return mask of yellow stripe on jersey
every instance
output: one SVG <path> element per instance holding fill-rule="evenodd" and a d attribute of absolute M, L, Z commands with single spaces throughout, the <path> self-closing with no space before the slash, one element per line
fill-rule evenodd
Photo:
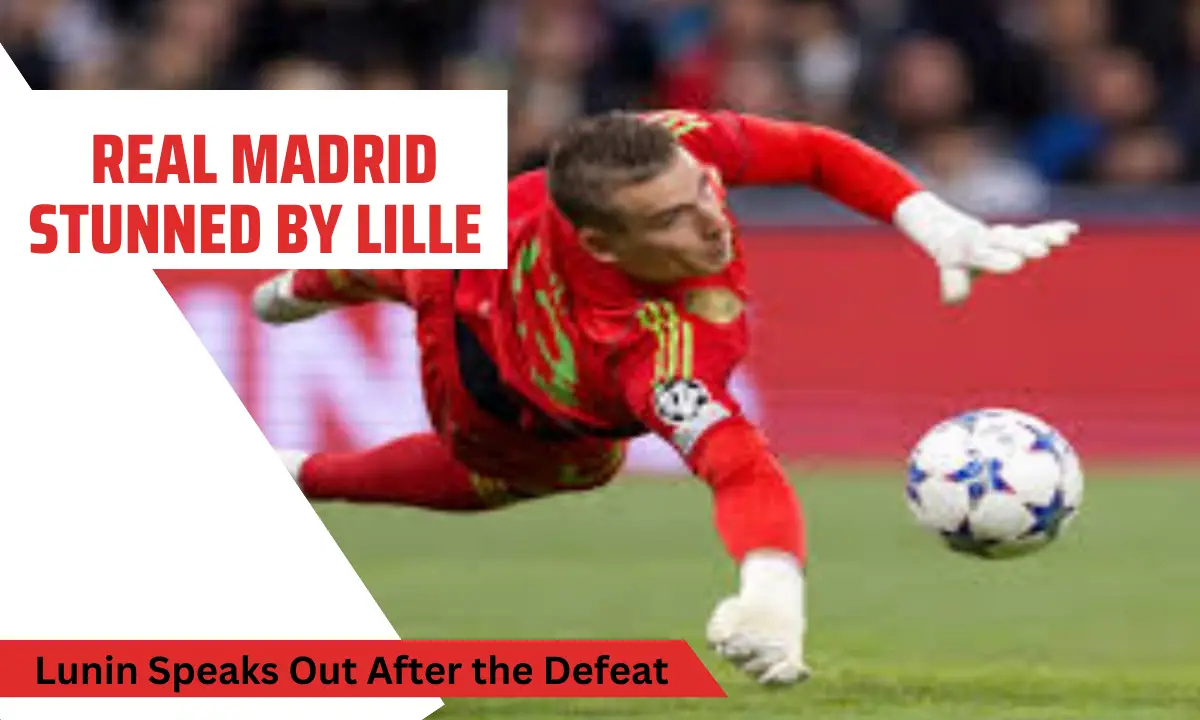
<path fill-rule="evenodd" d="M 691 378 L 694 372 L 694 331 L 692 322 L 685 318 L 681 318 L 673 303 L 659 300 L 646 302 L 639 310 L 637 316 L 639 323 L 645 330 L 654 334 L 656 339 L 655 373 L 653 379 L 654 384 L 670 379 Z"/>
<path fill-rule="evenodd" d="M 665 345 L 664 352 L 666 359 L 665 366 L 662 370 L 661 379 L 673 377 L 678 371 L 680 363 L 679 322 L 678 317 L 674 310 L 674 305 L 663 308 L 666 313 L 665 322 L 664 341 Z"/>

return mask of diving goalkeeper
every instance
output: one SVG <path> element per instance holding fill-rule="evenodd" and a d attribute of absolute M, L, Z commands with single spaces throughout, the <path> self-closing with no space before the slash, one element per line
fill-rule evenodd
<path fill-rule="evenodd" d="M 759 429 L 745 418 L 727 387 L 732 372 L 747 353 L 746 273 L 736 225 L 725 200 L 728 187 L 805 184 L 867 217 L 890 224 L 927 253 L 938 270 L 943 303 L 966 300 L 974 273 L 1009 273 L 1067 243 L 1079 228 L 1067 221 L 1021 227 L 988 225 L 942 202 L 887 156 L 830 128 L 725 111 L 699 113 L 671 110 L 647 113 L 616 112 L 577 121 L 557 138 L 545 167 L 517 176 L 509 186 L 509 268 L 505 270 L 422 271 L 299 270 L 279 274 L 256 289 L 254 308 L 261 321 L 280 325 L 341 307 L 377 301 L 406 303 L 415 310 L 423 389 L 433 431 L 353 453 L 279 451 L 301 489 L 309 499 L 398 504 L 444 511 L 483 511 L 558 493 L 595 489 L 609 483 L 622 467 L 626 444 L 633 438 L 650 432 L 668 441 L 712 495 L 715 528 L 737 570 L 737 590 L 717 605 L 707 624 L 707 640 L 721 655 L 763 684 L 792 684 L 810 675 L 804 656 L 806 539 L 800 502 Z"/>

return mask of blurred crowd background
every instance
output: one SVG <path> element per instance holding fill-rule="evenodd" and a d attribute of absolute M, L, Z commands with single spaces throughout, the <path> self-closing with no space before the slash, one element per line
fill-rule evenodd
<path fill-rule="evenodd" d="M 1019 212 L 1035 208 L 1050 186 L 1155 187 L 1200 181 L 1200 0 L 0 0 L 0 40 L 35 89 L 508 88 L 511 101 L 511 163 L 514 171 L 539 163 L 547 136 L 573 116 L 614 107 L 721 107 L 808 120 L 842 128 L 889 151 L 948 194 L 982 212 Z"/>

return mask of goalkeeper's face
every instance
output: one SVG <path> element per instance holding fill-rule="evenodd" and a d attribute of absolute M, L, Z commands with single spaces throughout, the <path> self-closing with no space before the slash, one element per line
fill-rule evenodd
<path fill-rule="evenodd" d="M 622 187 L 613 193 L 610 204 L 621 220 L 621 231 L 608 233 L 593 244 L 604 258 L 615 263 L 632 276 L 654 282 L 669 282 L 719 273 L 729 264 L 733 257 L 731 224 L 725 213 L 724 201 L 712 172 L 689 153 L 681 148 L 664 171 L 646 181 Z"/>

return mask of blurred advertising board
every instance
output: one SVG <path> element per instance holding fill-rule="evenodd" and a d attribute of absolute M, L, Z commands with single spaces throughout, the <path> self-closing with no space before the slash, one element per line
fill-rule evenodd
<path fill-rule="evenodd" d="M 983 279 L 965 307 L 942 307 L 937 301 L 934 271 L 921 254 L 893 233 L 882 229 L 810 228 L 745 231 L 754 299 L 750 311 L 755 330 L 751 356 L 736 378 L 736 391 L 750 414 L 764 424 L 776 450 L 787 459 L 899 460 L 925 428 L 947 415 L 978 406 L 1011 406 L 1039 414 L 1062 429 L 1087 458 L 1186 460 L 1200 457 L 1200 295 L 1195 277 L 1200 263 L 1200 234 L 1193 228 L 1110 227 L 1090 230 L 1072 248 L 1013 277 Z M 311 449 L 359 447 L 428 428 L 419 384 L 411 313 L 398 305 L 360 308 L 281 329 L 258 325 L 249 310 L 249 294 L 262 272 L 160 271 L 159 276 L 269 440 L 277 446 Z M 681 468 L 665 444 L 649 438 L 636 444 L 631 471 L 673 471 Z"/>

